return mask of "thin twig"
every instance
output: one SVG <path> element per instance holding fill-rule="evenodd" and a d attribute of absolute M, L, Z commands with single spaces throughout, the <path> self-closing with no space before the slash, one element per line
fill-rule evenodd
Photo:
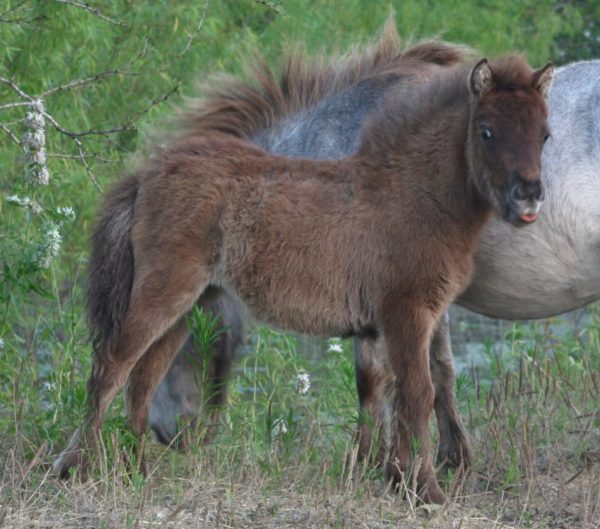
<path fill-rule="evenodd" d="M 196 28 L 192 34 L 190 34 L 187 42 L 184 48 L 180 53 L 180 56 L 183 56 L 189 49 L 191 45 L 194 38 L 196 37 L 205 21 L 207 15 L 208 7 L 208 0 L 205 1 L 201 16 Z"/>
<path fill-rule="evenodd" d="M 67 136 L 73 139 L 81 138 L 92 135 L 106 136 L 120 132 L 136 130 L 134 123 L 134 121 L 147 112 L 153 107 L 161 103 L 169 98 L 174 93 L 178 90 L 179 86 L 177 83 L 167 92 L 161 96 L 152 100 L 150 104 L 141 110 L 135 113 L 128 122 L 120 126 L 109 129 L 91 129 L 84 131 L 77 132 L 68 130 L 62 127 L 51 115 L 44 111 L 45 116 L 55 129 Z"/>
<path fill-rule="evenodd" d="M 2 110 L 19 107 L 24 106 L 31 106 L 32 103 L 30 101 L 24 102 L 25 101 L 21 102 L 16 102 L 0 105 L 0 110 Z"/>
<path fill-rule="evenodd" d="M 170 98 L 174 93 L 178 91 L 179 87 L 179 83 L 177 83 L 168 91 L 161 96 L 152 100 L 149 105 L 144 108 L 136 113 L 132 119 L 137 119 L 146 113 L 152 108 L 160 104 Z"/>
<path fill-rule="evenodd" d="M 86 159 L 87 155 L 80 140 L 77 138 L 73 138 L 78 148 L 80 158 L 85 168 L 88 175 L 92 181 L 99 191 L 103 192 L 102 188 L 96 179 L 91 169 L 88 164 Z"/>
<path fill-rule="evenodd" d="M 110 17 L 104 14 L 97 8 L 83 2 L 79 2 L 72 0 L 55 0 L 56 2 L 65 4 L 82 9 L 89 12 L 95 16 L 101 19 L 116 25 L 121 26 L 127 26 L 124 22 L 118 20 Z"/>
<path fill-rule="evenodd" d="M 49 158 L 68 159 L 80 159 L 80 154 L 55 153 L 48 153 L 45 155 Z M 118 163 L 118 160 L 114 160 L 102 157 L 97 154 L 93 153 L 85 153 L 85 156 L 92 159 L 97 162 L 104 163 Z"/>
<path fill-rule="evenodd" d="M 88 85 L 117 75 L 121 75 L 134 77 L 140 75 L 140 74 L 128 72 L 118 69 L 109 70 L 84 78 L 72 81 L 49 89 L 42 93 L 40 97 L 46 97 L 57 92 L 82 88 Z"/>
<path fill-rule="evenodd" d="M 0 83 L 6 84 L 8 86 L 20 96 L 25 99 L 32 102 L 34 101 L 34 98 L 33 98 L 27 94 L 21 89 L 18 86 L 14 81 L 13 79 L 9 79 L 2 77 L 0 77 Z"/>
<path fill-rule="evenodd" d="M 75 143 L 78 149 L 79 156 L 85 168 L 87 173 L 90 177 L 95 186 L 102 192 L 102 188 L 97 181 L 86 159 L 87 155 L 81 141 L 77 135 L 65 129 L 61 126 L 58 123 L 51 115 L 44 111 L 44 115 L 54 128 L 63 134 L 69 136 Z"/>
<path fill-rule="evenodd" d="M 19 139 L 5 124 L 1 123 L 0 124 L 0 128 L 8 134 L 12 140 L 20 146 L 22 145 L 22 143 Z"/>

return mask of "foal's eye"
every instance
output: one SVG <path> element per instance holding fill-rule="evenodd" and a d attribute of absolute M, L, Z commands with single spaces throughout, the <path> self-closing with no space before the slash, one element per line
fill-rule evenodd
<path fill-rule="evenodd" d="M 546 133 L 543 138 L 544 143 L 549 139 L 550 135 L 549 133 Z"/>
<path fill-rule="evenodd" d="M 490 129 L 486 127 L 483 127 L 481 131 L 481 135 L 484 140 L 488 140 L 492 138 L 493 136 L 493 135 Z"/>

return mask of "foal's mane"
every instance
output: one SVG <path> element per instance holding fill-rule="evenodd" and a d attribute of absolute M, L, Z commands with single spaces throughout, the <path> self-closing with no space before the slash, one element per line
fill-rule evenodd
<path fill-rule="evenodd" d="M 256 57 L 256 63 L 247 67 L 249 81 L 244 81 L 231 76 L 222 76 L 212 79 L 201 88 L 201 96 L 191 101 L 180 117 L 179 128 L 193 134 L 222 133 L 242 138 L 249 138 L 258 131 L 272 126 L 285 117 L 314 105 L 328 96 L 350 87 L 364 79 L 397 71 L 402 72 L 401 68 L 404 64 L 414 72 L 422 62 L 440 65 L 451 65 L 463 62 L 472 54 L 467 47 L 445 43 L 437 40 L 422 41 L 411 47 L 406 47 L 399 38 L 393 18 L 389 17 L 379 38 L 364 50 L 354 49 L 344 55 L 329 57 L 320 56 L 309 58 L 306 53 L 297 49 L 284 59 L 278 76 L 261 57 Z"/>
<path fill-rule="evenodd" d="M 400 94 L 391 94 L 381 108 L 368 116 L 363 127 L 359 152 L 371 154 L 376 152 L 383 156 L 396 151 L 399 145 L 405 143 L 408 136 L 418 133 L 427 121 L 432 120 L 438 123 L 443 119 L 443 110 L 455 105 L 460 105 L 467 109 L 469 100 L 467 79 L 472 66 L 467 63 L 461 63 L 445 72 L 433 77 L 423 85 L 409 87 Z M 509 54 L 489 62 L 494 78 L 494 91 L 532 90 L 533 71 L 529 66 L 526 59 L 521 54 Z M 510 112 L 510 108 L 499 107 L 501 111 Z M 464 114 L 465 120 L 469 114 Z"/>

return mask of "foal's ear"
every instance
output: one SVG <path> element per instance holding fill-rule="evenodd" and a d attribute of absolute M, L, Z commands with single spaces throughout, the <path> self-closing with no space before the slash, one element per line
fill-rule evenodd
<path fill-rule="evenodd" d="M 491 90 L 493 86 L 493 78 L 492 71 L 488 63 L 487 59 L 484 58 L 475 65 L 470 74 L 469 79 L 469 88 L 471 92 L 476 98 L 481 97 Z"/>
<path fill-rule="evenodd" d="M 547 98 L 548 94 L 552 81 L 554 73 L 554 68 L 552 63 L 548 63 L 542 68 L 533 72 L 533 85 L 539 92 L 543 97 Z"/>

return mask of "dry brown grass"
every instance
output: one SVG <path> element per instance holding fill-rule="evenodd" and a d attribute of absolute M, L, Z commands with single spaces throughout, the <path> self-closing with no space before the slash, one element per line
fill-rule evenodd
<path fill-rule="evenodd" d="M 333 371 L 320 363 L 321 382 L 315 379 L 312 396 L 299 398 L 288 383 L 296 369 L 281 371 L 297 361 L 287 351 L 291 348 L 285 335 L 260 335 L 256 342 L 257 351 L 264 346 L 266 356 L 248 355 L 230 392 L 232 402 L 216 444 L 194 447 L 185 455 L 149 442 L 146 448 L 150 470 L 147 479 L 126 472 L 118 429 L 105 436 L 113 447 L 105 447 L 88 481 L 61 482 L 50 472 L 50 464 L 69 432 L 47 431 L 48 419 L 26 415 L 27 406 L 15 397 L 11 430 L 0 437 L 0 528 L 93 528 L 97 529 L 162 528 L 319 528 L 484 529 L 503 528 L 534 529 L 600 529 L 600 374 L 597 367 L 600 348 L 600 326 L 595 323 L 584 340 L 573 338 L 558 341 L 546 327 L 536 327 L 524 342 L 514 335 L 512 360 L 496 360 L 487 382 L 478 374 L 457 380 L 475 453 L 474 468 L 466 480 L 449 480 L 446 484 L 452 500 L 444 507 L 418 506 L 409 496 L 392 494 L 377 473 L 356 462 L 351 411 L 354 405 L 351 358 L 347 350 L 332 360 Z M 271 420 L 292 407 L 297 421 L 288 436 L 272 438 L 259 430 L 271 431 Z M 76 418 L 56 416 L 70 426 Z M 42 441 L 45 434 L 56 446 Z"/>
<path fill-rule="evenodd" d="M 232 462 L 210 461 L 211 451 L 192 454 L 187 459 L 178 454 L 166 453 L 162 447 L 150 446 L 149 457 L 155 463 L 146 482 L 128 478 L 120 464 L 114 469 L 99 468 L 95 478 L 82 483 L 75 478 L 67 483 L 56 480 L 46 463 L 49 456 L 41 451 L 33 461 L 23 461 L 14 449 L 4 452 L 1 491 L 0 526 L 13 529 L 38 528 L 182 528 L 369 528 L 486 529 L 508 527 L 590 529 L 600 527 L 600 480 L 598 460 L 572 461 L 573 454 L 568 452 L 550 462 L 537 460 L 530 470 L 529 481 L 512 490 L 492 483 L 486 469 L 478 468 L 455 492 L 452 502 L 438 510 L 420 506 L 389 492 L 381 481 L 365 479 L 361 467 L 349 468 L 336 484 L 326 477 L 328 460 L 318 466 L 300 465 L 283 467 L 277 476 L 270 475 L 252 463 L 235 467 Z M 560 453 L 560 447 L 552 446 L 553 455 Z"/>

